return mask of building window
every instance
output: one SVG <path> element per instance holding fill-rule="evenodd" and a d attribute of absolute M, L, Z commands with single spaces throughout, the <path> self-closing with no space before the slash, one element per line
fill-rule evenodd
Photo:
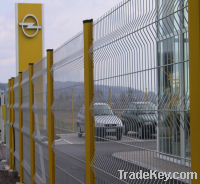
<path fill-rule="evenodd" d="M 182 1 L 180 0 L 171 0 L 167 1 L 163 0 L 157 0 L 158 13 L 157 34 L 157 47 L 158 53 L 157 57 L 158 71 L 158 118 L 158 126 L 159 132 L 157 150 L 162 153 L 173 155 L 184 158 L 190 158 L 190 134 L 189 95 L 189 75 L 188 32 L 187 30 L 188 26 L 188 21 L 187 0 Z"/>

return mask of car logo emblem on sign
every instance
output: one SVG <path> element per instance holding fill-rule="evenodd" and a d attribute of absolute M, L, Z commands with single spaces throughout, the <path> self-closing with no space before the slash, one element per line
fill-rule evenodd
<path fill-rule="evenodd" d="M 41 29 L 41 26 L 39 26 L 39 23 L 37 19 L 34 15 L 30 14 L 26 15 L 23 19 L 22 23 L 19 23 L 20 26 L 22 26 L 22 30 L 24 34 L 28 37 L 30 37 L 30 38 L 35 36 L 38 32 L 39 29 Z M 35 20 L 37 24 L 38 25 L 33 25 L 36 23 L 26 23 L 24 22 L 27 17 L 33 17 Z M 36 30 L 34 34 L 30 35 L 25 32 L 25 26 L 27 30 L 34 29 Z"/>

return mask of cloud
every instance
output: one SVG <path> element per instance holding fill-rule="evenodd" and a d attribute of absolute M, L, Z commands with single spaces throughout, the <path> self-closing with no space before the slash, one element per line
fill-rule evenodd
<path fill-rule="evenodd" d="M 75 1 L 67 0 L 35 0 L 34 3 L 44 3 L 44 22 L 45 38 L 44 40 L 45 50 L 51 48 L 56 48 L 63 43 L 75 35 L 83 29 L 83 20 L 92 18 L 95 20 L 105 13 L 113 7 L 117 5 L 122 0 L 109 0 L 105 1 L 99 0 L 73 0 Z M 0 82 L 4 82 L 7 81 L 7 77 L 14 76 L 15 74 L 15 11 L 15 3 L 32 3 L 32 0 L 24 0 L 23 2 L 20 0 L 11 0 L 7 1 L 0 1 L 0 5 L 1 9 L 0 14 Z"/>
<path fill-rule="evenodd" d="M 13 67 L 11 66 L 15 65 L 15 57 L 11 57 L 11 58 L 4 59 L 0 59 L 0 66 L 3 67 L 3 66 L 6 67 Z"/>
<path fill-rule="evenodd" d="M 0 59 L 0 82 L 3 83 L 7 83 L 7 82 L 9 78 L 17 76 L 16 75 L 16 68 L 15 57 L 9 57 L 11 58 L 4 59 Z"/>

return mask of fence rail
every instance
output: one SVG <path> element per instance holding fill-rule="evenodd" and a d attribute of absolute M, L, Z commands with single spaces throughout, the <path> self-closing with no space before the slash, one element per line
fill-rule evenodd
<path fill-rule="evenodd" d="M 53 183 L 61 184 L 66 183 L 78 184 L 83 183 L 91 184 L 96 183 L 102 184 L 121 183 L 184 183 L 199 182 L 190 177 L 186 179 L 185 175 L 167 180 L 155 178 L 151 179 L 142 178 L 133 180 L 129 175 L 120 178 L 120 170 L 130 173 L 157 171 L 157 177 L 159 172 L 172 173 L 191 172 L 191 145 L 195 146 L 190 137 L 190 133 L 196 135 L 195 131 L 190 131 L 190 93 L 189 60 L 189 46 L 188 17 L 188 0 L 126 0 L 119 4 L 93 23 L 93 20 L 84 20 L 83 25 L 83 31 L 79 33 L 55 50 L 47 50 L 47 56 L 33 65 L 29 64 L 29 68 L 22 73 L 22 79 L 20 84 L 18 77 L 9 81 L 6 88 L 7 119 L 6 124 L 7 157 L 10 164 L 10 169 L 15 169 L 22 175 L 21 182 L 42 184 Z M 20 110 L 22 110 L 22 123 L 20 119 Z M 192 157 L 194 166 L 197 158 Z M 20 131 L 23 136 L 20 140 Z M 23 161 L 20 164 L 20 157 Z"/>

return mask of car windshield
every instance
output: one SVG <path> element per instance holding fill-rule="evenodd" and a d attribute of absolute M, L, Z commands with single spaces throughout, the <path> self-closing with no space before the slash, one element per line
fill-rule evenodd
<path fill-rule="evenodd" d="M 113 115 L 112 109 L 109 107 L 109 105 L 104 104 L 106 105 L 102 105 L 98 104 L 100 105 L 94 105 L 94 108 L 95 116 L 106 115 Z"/>
<path fill-rule="evenodd" d="M 155 114 L 156 108 L 156 106 L 152 103 L 145 103 L 143 104 L 130 104 L 129 109 L 130 110 L 131 110 L 137 113 L 138 114 Z"/>

